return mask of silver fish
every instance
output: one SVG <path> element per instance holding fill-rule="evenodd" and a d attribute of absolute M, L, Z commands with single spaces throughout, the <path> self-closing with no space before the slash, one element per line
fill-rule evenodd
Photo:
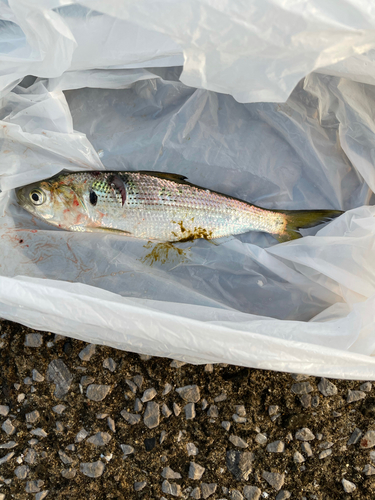
<path fill-rule="evenodd" d="M 198 238 L 213 239 L 254 231 L 259 231 L 272 234 L 280 243 L 301 237 L 298 229 L 312 227 L 335 218 L 344 212 L 336 210 L 300 210 L 296 211 L 268 210 L 230 196 L 190 184 L 183 175 L 145 171 L 122 172 L 96 171 L 84 172 L 61 174 L 47 180 L 31 184 L 21 188 L 17 192 L 18 203 L 25 209 L 39 218 L 59 228 L 71 231 L 101 231 L 114 232 L 136 238 L 166 242 L 190 241 Z"/>

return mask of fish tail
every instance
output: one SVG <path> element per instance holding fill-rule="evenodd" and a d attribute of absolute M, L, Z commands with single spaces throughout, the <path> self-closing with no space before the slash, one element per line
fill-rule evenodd
<path fill-rule="evenodd" d="M 338 210 L 296 210 L 294 211 L 281 211 L 278 213 L 284 214 L 286 221 L 283 231 L 278 234 L 272 234 L 279 242 L 284 242 L 300 238 L 302 237 L 298 229 L 310 228 L 329 221 L 339 216 L 345 212 Z"/>

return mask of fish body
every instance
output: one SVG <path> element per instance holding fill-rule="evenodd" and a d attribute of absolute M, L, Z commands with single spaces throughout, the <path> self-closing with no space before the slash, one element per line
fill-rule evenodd
<path fill-rule="evenodd" d="M 336 217 L 343 212 L 335 210 L 291 211 L 268 210 L 235 198 L 191 184 L 182 175 L 146 171 L 130 172 L 87 171 L 58 175 L 48 180 L 34 183 L 19 189 L 17 195 L 18 203 L 32 214 L 64 230 L 92 232 L 96 231 L 121 233 L 131 237 L 164 242 L 188 241 L 199 238 L 214 239 L 254 231 L 270 233 L 281 242 L 301 237 L 298 228 L 311 227 Z"/>

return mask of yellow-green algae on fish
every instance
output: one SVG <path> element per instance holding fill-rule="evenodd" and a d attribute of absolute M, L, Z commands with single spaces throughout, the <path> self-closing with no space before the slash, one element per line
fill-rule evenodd
<path fill-rule="evenodd" d="M 268 210 L 238 199 L 191 184 L 181 175 L 157 172 L 141 171 L 126 172 L 116 171 L 86 171 L 58 175 L 50 179 L 25 186 L 16 191 L 18 202 L 23 208 L 44 221 L 66 230 L 90 232 L 97 231 L 110 231 L 136 238 L 166 242 L 188 241 L 199 238 L 214 239 L 254 231 L 259 231 L 272 234 L 280 243 L 301 237 L 298 229 L 312 227 L 332 219 L 343 213 L 337 210 Z"/>

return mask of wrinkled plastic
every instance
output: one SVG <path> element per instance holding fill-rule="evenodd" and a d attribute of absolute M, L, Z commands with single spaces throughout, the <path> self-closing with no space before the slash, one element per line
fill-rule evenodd
<path fill-rule="evenodd" d="M 0 32 L 0 52 L 2 63 L 0 74 L 0 88 L 4 93 L 26 75 L 31 74 L 39 77 L 54 78 L 67 71 L 114 68 L 140 68 L 184 65 L 181 80 L 187 85 L 233 95 L 240 102 L 284 102 L 301 78 L 315 70 L 356 78 L 365 83 L 372 83 L 373 76 L 375 40 L 375 4 L 369 0 L 331 1 L 309 0 L 253 0 L 247 3 L 236 0 L 187 0 L 180 2 L 162 0 L 0 0 L 0 19 L 4 20 Z"/>
<path fill-rule="evenodd" d="M 84 7 L 54 0 L 33 1 L 10 0 L 0 6 L 6 29 L 0 32 L 3 67 L 0 78 L 3 95 L 0 110 L 0 316 L 37 328 L 131 351 L 174 358 L 196 363 L 217 362 L 343 378 L 375 380 L 374 337 L 375 276 L 374 159 L 375 145 L 373 59 L 373 7 L 359 0 L 346 9 L 330 2 L 330 13 L 318 2 L 253 2 L 245 17 L 239 3 L 183 2 L 160 18 L 164 3 L 91 1 Z M 280 245 L 268 234 L 252 233 L 214 242 L 196 241 L 177 245 L 179 251 L 120 236 L 59 231 L 32 217 L 16 204 L 14 188 L 49 177 L 62 170 L 105 169 L 121 170 L 153 170 L 185 174 L 191 182 L 273 209 L 343 209 L 346 213 L 326 226 L 305 231 L 302 239 Z M 27 73 L 40 77 L 29 88 L 17 84 Z M 285 100 L 294 87 L 286 103 L 264 102 Z M 297 81 L 316 67 L 317 71 Z"/>
<path fill-rule="evenodd" d="M 369 205 L 375 184 L 372 156 L 375 137 L 371 114 L 375 101 L 374 87 L 347 80 L 314 74 L 297 87 L 285 104 L 260 103 L 240 104 L 230 96 L 194 89 L 178 82 L 179 70 L 136 70 L 106 71 L 89 71 L 91 88 L 73 89 L 72 75 L 48 81 L 37 81 L 29 88 L 18 87 L 3 99 L 0 128 L 2 134 L 0 248 L 1 255 L 0 316 L 38 328 L 138 352 L 167 356 L 194 362 L 220 362 L 341 377 L 371 379 L 375 374 L 373 323 L 375 294 L 375 266 L 374 261 L 375 209 Z M 252 233 L 214 243 L 199 240 L 178 245 L 184 252 L 152 255 L 155 246 L 144 241 L 113 235 L 63 232 L 33 218 L 16 204 L 13 188 L 52 175 L 62 170 L 103 169 L 157 170 L 184 174 L 194 183 L 247 200 L 267 208 L 286 209 L 337 208 L 348 212 L 323 228 L 307 230 L 307 237 L 280 245 L 268 234 Z M 76 72 L 76 88 L 88 85 L 86 72 Z M 62 93 L 65 84 L 70 90 Z"/>

